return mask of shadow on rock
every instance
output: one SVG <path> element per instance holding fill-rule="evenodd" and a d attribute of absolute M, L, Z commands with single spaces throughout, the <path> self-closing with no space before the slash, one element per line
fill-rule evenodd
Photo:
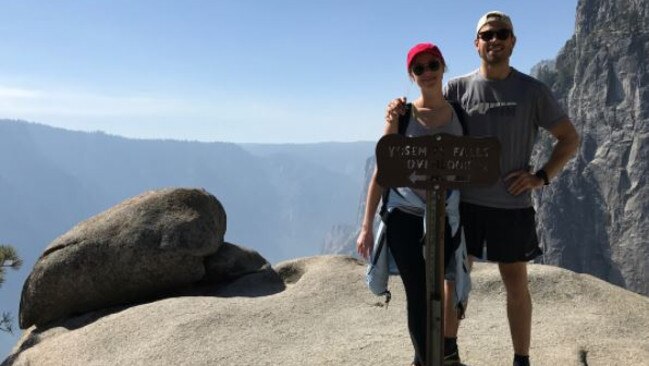
<path fill-rule="evenodd" d="M 203 282 L 198 284 L 193 288 L 184 290 L 178 293 L 179 296 L 211 296 L 227 298 L 230 297 L 258 297 L 274 295 L 285 290 L 286 286 L 280 275 L 268 266 L 267 268 L 241 276 L 230 282 L 217 286 Z"/>

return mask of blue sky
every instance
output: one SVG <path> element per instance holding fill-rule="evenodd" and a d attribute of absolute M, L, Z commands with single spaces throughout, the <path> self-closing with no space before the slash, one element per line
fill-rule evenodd
<path fill-rule="evenodd" d="M 445 80 L 474 70 L 480 62 L 473 47 L 476 20 L 487 10 L 500 9 L 512 15 L 518 41 L 511 64 L 525 73 L 540 60 L 553 58 L 573 33 L 577 0 L 501 1 L 469 0 L 430 1 L 338 0 L 325 1 L 171 0 L 54 1 L 14 0 L 0 3 L 0 118 L 21 119 L 74 130 L 101 131 L 126 137 L 238 142 L 297 143 L 328 141 L 376 140 L 381 136 L 385 104 L 395 96 L 407 95 L 414 99 L 418 89 L 409 82 L 405 70 L 405 52 L 416 43 L 430 40 L 440 46 L 450 67 Z"/>

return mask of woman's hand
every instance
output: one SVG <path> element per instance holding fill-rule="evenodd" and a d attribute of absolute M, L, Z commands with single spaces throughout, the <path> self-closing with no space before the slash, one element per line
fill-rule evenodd
<path fill-rule="evenodd" d="M 373 249 L 374 241 L 373 233 L 371 229 L 362 228 L 360 233 L 357 239 L 357 251 L 359 255 L 367 260 L 369 260 Z"/>
<path fill-rule="evenodd" d="M 393 100 L 389 103 L 386 109 L 386 122 L 391 125 L 398 125 L 399 117 L 405 113 L 406 97 L 401 97 Z"/>

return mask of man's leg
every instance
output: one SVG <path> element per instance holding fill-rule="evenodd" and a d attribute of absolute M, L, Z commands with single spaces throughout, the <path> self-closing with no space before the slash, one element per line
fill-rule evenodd
<path fill-rule="evenodd" d="M 527 262 L 516 262 L 514 263 L 499 263 L 499 270 L 507 292 L 507 312 L 512 340 L 515 353 L 519 355 L 525 356 L 529 355 L 531 332 L 532 306 L 531 298 L 528 287 Z"/>

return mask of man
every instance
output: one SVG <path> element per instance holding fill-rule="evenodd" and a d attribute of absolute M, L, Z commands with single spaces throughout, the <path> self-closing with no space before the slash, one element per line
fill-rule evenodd
<path fill-rule="evenodd" d="M 477 24 L 474 44 L 481 60 L 479 69 L 469 74 L 449 81 L 444 91 L 446 99 L 460 103 L 466 112 L 467 133 L 471 136 L 496 136 L 501 144 L 501 180 L 489 187 L 462 189 L 460 214 L 471 264 L 475 257 L 497 262 L 507 293 L 507 311 L 514 352 L 513 366 L 528 366 L 531 331 L 532 304 L 528 287 L 527 262 L 541 254 L 535 229 L 535 214 L 531 200 L 531 191 L 548 185 L 575 153 L 579 143 L 579 137 L 569 119 L 547 87 L 537 80 L 512 68 L 509 63 L 516 41 L 510 16 L 500 11 L 490 11 L 480 18 Z M 461 365 L 456 341 L 459 323 L 454 308 L 448 301 L 454 289 L 451 281 L 446 283 L 445 326 L 445 365 Z M 539 126 L 549 131 L 557 140 L 549 160 L 534 173 L 530 172 L 530 157 Z M 393 100 L 388 107 L 388 116 L 403 111 L 404 98 Z"/>
<path fill-rule="evenodd" d="M 474 44 L 481 59 L 480 67 L 477 71 L 449 82 L 445 90 L 446 99 L 460 102 L 467 114 L 467 131 L 470 136 L 496 136 L 501 144 L 501 180 L 493 186 L 484 188 L 467 188 L 462 191 L 461 215 L 470 256 L 498 262 L 500 273 L 507 292 L 507 311 L 514 352 L 514 366 L 528 366 L 531 331 L 532 303 L 528 288 L 527 262 L 541 254 L 536 233 L 534 211 L 531 200 L 531 191 L 548 185 L 575 153 L 579 144 L 578 134 L 567 116 L 546 86 L 532 77 L 521 73 L 510 66 L 510 57 L 516 43 L 513 26 L 509 16 L 499 11 L 490 11 L 480 18 L 477 25 Z M 547 129 L 557 140 L 549 160 L 533 174 L 529 169 L 530 158 L 538 126 Z M 458 322 L 455 316 L 447 316 L 448 327 L 446 327 L 447 344 L 451 349 L 457 334 Z"/>

